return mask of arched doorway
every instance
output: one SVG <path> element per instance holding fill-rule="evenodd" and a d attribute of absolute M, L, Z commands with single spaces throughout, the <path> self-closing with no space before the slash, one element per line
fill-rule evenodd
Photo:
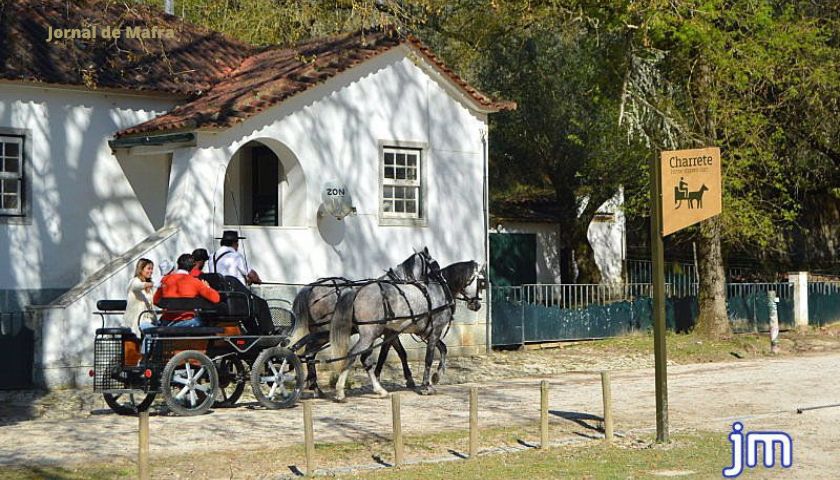
<path fill-rule="evenodd" d="M 300 166 L 294 154 L 281 143 L 267 139 L 251 141 L 242 146 L 231 158 L 227 168 L 224 184 L 224 225 L 263 226 L 283 226 L 302 225 L 305 208 L 305 184 Z"/>

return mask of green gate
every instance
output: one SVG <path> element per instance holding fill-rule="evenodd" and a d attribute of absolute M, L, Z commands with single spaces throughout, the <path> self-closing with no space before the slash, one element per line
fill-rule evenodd
<path fill-rule="evenodd" d="M 808 303 L 809 325 L 822 326 L 829 325 L 836 322 L 840 322 L 840 282 L 812 282 L 808 284 Z"/>
<path fill-rule="evenodd" d="M 526 284 L 532 284 L 536 282 L 536 234 L 492 233 L 489 235 L 490 251 L 490 282 L 496 286 L 516 286 Z"/>

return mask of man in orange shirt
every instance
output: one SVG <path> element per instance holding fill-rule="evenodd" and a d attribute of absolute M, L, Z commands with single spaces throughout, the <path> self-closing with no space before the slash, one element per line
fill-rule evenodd
<path fill-rule="evenodd" d="M 195 263 L 194 267 L 190 271 L 191 276 L 195 277 L 199 277 L 203 273 L 203 269 L 205 265 L 207 260 L 209 260 L 209 255 L 206 249 L 202 248 L 198 248 L 193 251 L 192 254 Z"/>
<path fill-rule="evenodd" d="M 195 263 L 191 254 L 182 254 L 177 261 L 178 270 L 168 275 L 161 280 L 161 285 L 155 293 L 153 301 L 157 306 L 162 298 L 204 298 L 213 303 L 220 303 L 220 294 L 210 287 L 207 282 L 191 276 L 190 273 Z M 204 325 L 203 321 L 195 315 L 195 311 L 181 311 L 167 312 L 165 309 L 160 319 L 169 322 L 169 326 L 184 327 L 195 327 Z"/>

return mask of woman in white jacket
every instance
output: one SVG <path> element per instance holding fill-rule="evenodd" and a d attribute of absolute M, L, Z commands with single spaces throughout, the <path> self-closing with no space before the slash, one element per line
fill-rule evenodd
<path fill-rule="evenodd" d="M 154 293 L 154 284 L 152 280 L 154 265 L 152 261 L 144 258 L 138 260 L 135 269 L 135 274 L 129 282 L 127 292 L 127 304 L 124 316 L 125 325 L 132 329 L 136 335 L 140 336 L 140 329 L 150 326 L 156 318 L 153 312 L 154 307 L 152 301 Z"/>

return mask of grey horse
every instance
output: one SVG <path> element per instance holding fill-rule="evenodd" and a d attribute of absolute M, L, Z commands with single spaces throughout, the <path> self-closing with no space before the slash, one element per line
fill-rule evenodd
<path fill-rule="evenodd" d="M 297 320 L 298 330 L 295 337 L 301 338 L 293 348 L 294 352 L 303 345 L 307 368 L 306 388 L 313 391 L 316 396 L 324 396 L 317 382 L 316 354 L 323 349 L 329 339 L 330 326 L 339 296 L 346 289 L 352 290 L 365 283 L 365 281 L 355 282 L 339 277 L 321 279 L 302 288 L 293 300 L 293 311 Z M 424 247 L 421 251 L 416 252 L 400 264 L 387 272 L 379 279 L 391 279 L 397 281 L 421 281 L 428 278 L 429 272 L 438 270 L 439 266 L 430 256 L 428 248 Z M 397 338 L 394 347 L 401 359 L 407 387 L 411 388 L 415 386 L 409 367 L 405 350 Z"/>
<path fill-rule="evenodd" d="M 464 261 L 455 263 L 441 269 L 441 275 L 457 300 L 464 300 L 472 311 L 477 311 L 480 307 L 482 283 L 482 269 L 476 261 Z M 407 380 L 411 378 L 411 373 L 405 360 L 405 350 L 397 336 L 393 341 L 383 343 L 380 349 L 375 371 L 375 375 L 378 380 L 390 349 L 393 345 L 402 361 L 404 373 Z M 438 368 L 431 378 L 433 384 L 437 383 L 444 373 L 446 368 L 447 347 L 442 339 L 438 339 L 437 346 L 440 356 Z M 407 387 L 413 388 L 413 379 L 410 386 L 407 381 Z"/>
<path fill-rule="evenodd" d="M 336 385 L 335 400 L 344 401 L 346 380 L 355 357 L 360 356 L 368 375 L 375 394 L 383 398 L 388 395 L 376 377 L 370 353 L 377 340 L 384 335 L 417 334 L 427 343 L 423 381 L 418 391 L 422 394 L 432 394 L 436 391 L 430 382 L 431 368 L 434 358 L 434 351 L 444 331 L 452 321 L 455 304 L 455 295 L 464 293 L 467 285 L 449 285 L 443 274 L 431 274 L 427 282 L 398 282 L 386 280 L 375 280 L 359 288 L 342 292 L 339 297 L 330 330 L 330 343 L 332 347 L 332 357 L 336 360 L 340 373 Z M 359 334 L 358 341 L 349 349 L 349 341 L 354 328 Z M 476 277 L 479 270 L 477 262 L 468 262 Z M 480 309 L 480 302 L 474 301 L 467 305 L 472 310 Z M 472 282 L 477 289 L 479 281 Z M 463 278 L 474 278 L 472 274 Z"/>

